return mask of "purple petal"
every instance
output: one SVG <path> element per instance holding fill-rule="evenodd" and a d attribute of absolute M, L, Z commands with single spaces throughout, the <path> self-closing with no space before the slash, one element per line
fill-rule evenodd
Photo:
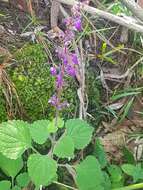
<path fill-rule="evenodd" d="M 76 72 L 75 68 L 70 65 L 69 64 L 66 68 L 66 71 L 69 76 L 75 77 L 76 73 Z"/>
<path fill-rule="evenodd" d="M 63 78 L 61 74 L 59 74 L 58 76 L 57 74 L 56 85 L 57 88 L 62 88 L 63 84 Z"/>
<path fill-rule="evenodd" d="M 72 60 L 75 65 L 78 65 L 78 58 L 76 54 L 72 54 Z"/>
<path fill-rule="evenodd" d="M 55 67 L 51 67 L 50 70 L 51 75 L 56 76 L 57 72 L 56 68 Z"/>
<path fill-rule="evenodd" d="M 81 31 L 82 27 L 82 23 L 80 18 L 79 18 L 76 20 L 75 21 L 74 25 L 77 30 L 80 31 Z"/>

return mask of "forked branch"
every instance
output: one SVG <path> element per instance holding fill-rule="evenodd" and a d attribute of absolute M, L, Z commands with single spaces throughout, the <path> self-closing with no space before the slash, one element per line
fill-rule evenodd
<path fill-rule="evenodd" d="M 98 16 L 107 20 L 111 21 L 120 25 L 128 28 L 135 31 L 143 33 L 143 25 L 139 24 L 138 21 L 129 17 L 121 17 L 110 13 L 93 7 L 86 5 L 83 4 L 82 9 L 82 10 L 86 11 L 86 12 L 96 16 Z M 74 0 L 57 0 L 58 2 L 73 6 L 75 4 L 79 2 L 75 0 Z"/>

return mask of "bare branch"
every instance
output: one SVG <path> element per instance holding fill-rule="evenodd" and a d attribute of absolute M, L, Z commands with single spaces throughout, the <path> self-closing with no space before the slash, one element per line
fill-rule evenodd
<path fill-rule="evenodd" d="M 118 16 L 117 16 L 108 12 L 100 10 L 96 8 L 86 5 L 83 4 L 82 10 L 83 10 L 93 15 L 98 16 L 105 19 L 109 20 L 122 26 L 124 26 L 132 30 L 143 33 L 143 26 L 139 24 L 138 25 L 138 21 L 135 20 L 130 18 L 131 17 L 124 17 L 126 18 Z M 77 3 L 79 3 L 75 0 L 58 0 L 59 2 L 69 5 L 73 5 Z"/>
<path fill-rule="evenodd" d="M 142 6 L 140 6 L 133 0 L 121 0 L 123 3 L 133 14 L 134 15 L 139 19 L 142 21 L 143 21 L 143 9 L 140 7 Z"/>

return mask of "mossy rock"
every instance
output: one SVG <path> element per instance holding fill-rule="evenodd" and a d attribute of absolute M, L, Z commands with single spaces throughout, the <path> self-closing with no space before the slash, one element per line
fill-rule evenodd
<path fill-rule="evenodd" d="M 51 118 L 55 116 L 55 110 L 48 103 L 49 98 L 52 96 L 55 90 L 54 87 L 54 78 L 50 74 L 49 69 L 50 71 L 50 66 L 47 60 L 48 60 L 47 56 L 43 49 L 41 45 L 37 44 L 25 44 L 21 49 L 16 52 L 14 57 L 15 61 L 15 64 L 8 68 L 7 72 L 10 78 L 14 84 L 21 103 L 23 108 L 23 113 L 22 118 L 27 120 L 32 121 L 39 119 L 47 118 Z M 76 99 L 76 95 L 75 84 L 74 80 L 68 79 L 69 84 L 64 91 L 63 99 L 70 101 L 70 108 L 69 108 L 60 113 L 66 117 L 70 114 L 74 112 Z M 0 112 L 0 121 L 5 120 L 6 116 L 5 106 L 3 102 L 3 105 L 0 109 L 5 110 Z M 15 118 L 20 118 L 16 110 Z M 17 98 L 13 98 L 15 102 Z M 4 116 L 1 115 L 4 111 Z"/>

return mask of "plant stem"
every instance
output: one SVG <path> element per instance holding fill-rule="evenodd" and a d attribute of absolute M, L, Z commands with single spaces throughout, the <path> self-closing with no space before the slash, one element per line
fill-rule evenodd
<path fill-rule="evenodd" d="M 54 183 L 61 186 L 74 190 L 79 190 L 75 188 L 65 184 L 55 181 L 52 183 Z"/>
<path fill-rule="evenodd" d="M 113 189 L 114 190 L 132 190 L 139 189 L 143 188 L 143 183 L 139 183 L 137 184 L 131 185 L 119 188 Z"/>
<path fill-rule="evenodd" d="M 38 154 L 40 154 L 32 145 L 31 149 L 32 147 L 32 150 Z"/>

